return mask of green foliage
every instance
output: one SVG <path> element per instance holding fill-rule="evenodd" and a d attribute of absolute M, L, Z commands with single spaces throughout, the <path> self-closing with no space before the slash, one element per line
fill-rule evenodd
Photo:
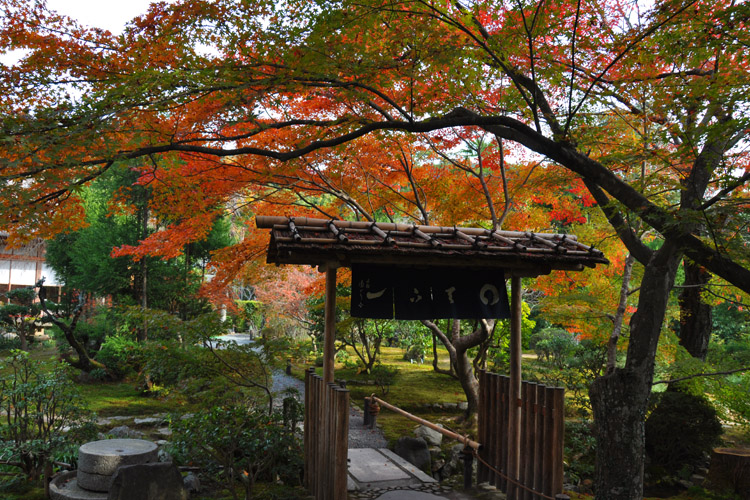
<path fill-rule="evenodd" d="M 33 302 L 36 295 L 35 289 L 31 287 L 10 290 L 3 294 L 10 302 L 6 304 L 0 305 L 0 323 L 5 331 L 16 333 L 18 337 L 19 344 L 22 349 L 27 349 L 27 342 L 32 339 L 34 332 L 38 325 L 38 321 L 41 313 L 39 305 Z"/>
<path fill-rule="evenodd" d="M 531 341 L 531 345 L 541 361 L 545 364 L 561 368 L 565 366 L 575 352 L 578 345 L 576 338 L 565 330 L 560 328 L 546 328 L 532 335 Z"/>
<path fill-rule="evenodd" d="M 378 363 L 371 370 L 368 379 L 372 380 L 381 390 L 381 392 L 384 396 L 389 393 L 390 388 L 399 372 L 398 368 Z"/>
<path fill-rule="evenodd" d="M 747 342 L 750 338 L 750 311 L 740 308 L 736 305 L 728 302 L 725 302 L 716 306 L 712 310 L 712 334 L 720 340 L 725 342 L 742 341 Z"/>
<path fill-rule="evenodd" d="M 58 365 L 51 371 L 45 371 L 24 352 L 15 351 L 2 367 L 3 374 L 0 378 L 0 411 L 3 415 L 3 425 L 0 429 L 0 459 L 17 465 L 30 480 L 38 478 L 59 454 L 67 453 L 70 445 L 92 437 L 94 433 L 93 420 L 91 415 L 81 402 L 80 395 L 70 379 L 69 374 L 62 365 Z"/>
<path fill-rule="evenodd" d="M 21 349 L 21 344 L 20 340 L 17 336 L 15 337 L 7 336 L 0 334 L 0 352 L 5 351 L 16 349 Z"/>
<path fill-rule="evenodd" d="M 493 370 L 499 372 L 504 372 L 509 365 L 510 319 L 498 321 L 494 332 L 493 340 L 488 349 L 488 358 L 491 362 Z M 531 311 L 529 306 L 526 302 L 522 302 L 522 322 L 521 326 L 522 340 L 522 347 L 528 350 L 531 337 L 536 325 L 536 321 L 531 318 Z"/>
<path fill-rule="evenodd" d="M 144 269 L 147 277 L 146 295 L 149 307 L 165 310 L 189 318 L 207 312 L 208 302 L 196 296 L 211 250 L 227 246 L 231 243 L 229 222 L 221 219 L 215 222 L 211 232 L 202 240 L 190 243 L 183 248 L 184 254 L 178 258 L 166 259 L 147 258 L 136 264 L 131 257 L 112 257 L 112 249 L 127 245 L 134 246 L 145 237 L 142 218 L 148 216 L 149 189 L 143 186 L 133 185 L 139 173 L 126 164 L 118 162 L 81 191 L 86 213 L 86 227 L 74 231 L 59 234 L 48 243 L 46 258 L 66 287 L 99 297 L 108 296 L 118 305 L 142 304 Z M 112 198 L 118 198 L 120 203 L 112 203 Z M 133 205 L 126 208 L 123 204 Z"/>
<path fill-rule="evenodd" d="M 230 315 L 235 332 L 258 332 L 262 330 L 265 320 L 263 313 L 262 303 L 256 300 L 235 300 L 238 311 Z"/>
<path fill-rule="evenodd" d="M 236 488 L 239 484 L 245 489 L 245 498 L 249 498 L 257 481 L 278 481 L 292 485 L 300 485 L 302 466 L 301 442 L 289 424 L 285 425 L 283 416 L 276 413 L 269 416 L 266 412 L 242 404 L 234 405 L 230 404 L 211 408 L 188 417 L 172 419 L 171 427 L 174 432 L 171 442 L 171 454 L 179 464 L 198 464 L 209 479 L 223 485 L 237 499 Z"/>
<path fill-rule="evenodd" d="M 547 385 L 562 386 L 566 388 L 566 400 L 570 408 L 580 415 L 585 417 L 591 414 L 591 405 L 588 394 L 589 386 L 594 379 L 602 374 L 606 363 L 606 346 L 588 339 L 577 340 L 569 333 L 555 329 L 547 329 L 540 332 L 541 336 L 539 342 L 543 342 L 541 349 L 546 349 L 548 353 L 543 353 L 533 366 L 526 365 L 524 377 Z"/>
<path fill-rule="evenodd" d="M 656 401 L 656 406 L 647 419 L 645 425 L 646 451 L 652 465 L 662 468 L 669 473 L 676 474 L 685 467 L 691 467 L 701 460 L 705 454 L 718 444 L 723 431 L 715 410 L 711 403 L 704 396 L 691 394 L 673 390 L 669 390 L 659 395 Z"/>
<path fill-rule="evenodd" d="M 96 360 L 106 366 L 109 373 L 114 379 L 121 379 L 139 372 L 143 364 L 143 354 L 144 346 L 131 337 L 123 335 L 114 335 L 107 338 L 96 355 Z"/>
<path fill-rule="evenodd" d="M 565 422 L 564 460 L 566 473 L 574 484 L 579 484 L 585 479 L 593 477 L 595 468 L 596 450 L 596 440 L 593 431 L 593 422 L 589 420 L 572 421 L 569 420 Z"/>

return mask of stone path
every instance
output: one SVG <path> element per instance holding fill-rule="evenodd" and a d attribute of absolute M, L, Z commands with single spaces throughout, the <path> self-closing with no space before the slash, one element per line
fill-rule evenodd
<path fill-rule="evenodd" d="M 348 482 L 349 498 L 353 500 L 427 500 L 444 499 L 461 500 L 475 498 L 453 490 L 452 487 L 443 485 L 394 453 L 387 449 L 387 442 L 380 428 L 371 429 L 365 427 L 362 410 L 353 405 L 350 409 L 349 434 L 349 475 Z M 304 382 L 287 375 L 281 371 L 274 371 L 272 389 L 279 404 L 283 398 L 283 392 L 289 388 L 296 388 L 304 401 Z"/>

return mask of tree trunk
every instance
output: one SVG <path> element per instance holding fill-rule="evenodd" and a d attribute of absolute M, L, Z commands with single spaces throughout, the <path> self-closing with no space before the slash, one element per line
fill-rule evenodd
<path fill-rule="evenodd" d="M 456 355 L 456 362 L 458 378 L 467 399 L 468 406 L 465 415 L 468 419 L 477 413 L 478 409 L 479 386 L 478 381 L 474 374 L 473 365 L 467 354 L 467 349 L 457 350 Z"/>
<path fill-rule="evenodd" d="M 702 296 L 705 286 L 709 282 L 711 275 L 705 268 L 685 259 L 683 265 L 685 274 L 684 287 L 679 296 L 680 314 L 680 320 L 679 343 L 695 358 L 705 361 L 712 329 L 712 315 L 711 306 L 703 301 Z"/>
<path fill-rule="evenodd" d="M 456 369 L 456 376 L 460 383 L 467 399 L 468 407 L 464 417 L 470 419 L 474 417 L 478 409 L 478 400 L 479 386 L 473 370 L 473 364 L 467 354 L 468 350 L 481 344 L 487 339 L 494 327 L 494 321 L 481 320 L 478 327 L 471 333 L 465 336 L 461 336 L 461 325 L 459 320 L 455 319 L 452 322 L 452 329 L 450 338 L 433 322 L 425 320 L 421 321 L 444 345 L 449 352 L 451 363 Z"/>
<path fill-rule="evenodd" d="M 590 396 L 594 414 L 597 449 L 595 480 L 596 499 L 609 500 L 641 500 L 643 496 L 643 476 L 645 445 L 644 421 L 652 383 L 656 351 L 670 292 L 681 254 L 668 240 L 652 257 L 646 266 L 641 285 L 638 308 L 630 323 L 630 340 L 625 367 L 616 369 L 611 373 L 595 380 L 590 389 Z"/>

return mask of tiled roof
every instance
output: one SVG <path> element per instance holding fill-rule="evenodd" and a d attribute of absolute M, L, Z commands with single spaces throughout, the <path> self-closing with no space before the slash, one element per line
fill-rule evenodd
<path fill-rule="evenodd" d="M 460 227 L 448 227 L 319 219 L 302 217 L 257 216 L 256 221 L 257 227 L 271 229 L 271 237 L 267 257 L 269 263 L 349 266 L 360 263 L 388 265 L 400 267 L 441 266 L 459 268 L 502 268 L 515 275 L 532 276 L 549 273 L 553 268 L 576 271 L 609 263 L 601 251 L 580 243 L 574 235 L 507 231 L 493 231 L 482 228 Z"/>

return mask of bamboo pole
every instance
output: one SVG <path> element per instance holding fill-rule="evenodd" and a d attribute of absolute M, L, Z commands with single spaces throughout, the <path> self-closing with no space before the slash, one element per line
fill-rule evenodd
<path fill-rule="evenodd" d="M 500 472 L 506 475 L 508 474 L 508 468 L 509 452 L 508 447 L 509 435 L 508 431 L 509 405 L 509 377 L 505 376 L 496 376 L 499 392 L 499 405 L 496 411 L 497 426 L 497 438 L 500 445 L 496 448 L 497 463 L 500 468 Z M 507 492 L 508 484 L 505 476 L 500 476 L 497 480 L 501 491 Z"/>
<path fill-rule="evenodd" d="M 337 500 L 346 500 L 348 496 L 347 487 L 348 465 L 348 443 L 349 421 L 349 407 L 350 395 L 348 390 L 336 386 L 335 393 L 337 398 L 336 419 L 336 426 L 335 430 L 336 434 L 335 475 L 334 498 Z"/>
<path fill-rule="evenodd" d="M 506 406 L 506 402 L 504 386 L 505 382 L 505 377 L 493 373 L 491 389 L 493 393 L 492 398 L 494 405 L 492 412 L 493 432 L 491 439 L 493 450 L 491 455 L 493 464 L 497 470 L 504 473 L 503 458 L 506 454 L 504 443 L 507 441 L 507 411 L 504 410 Z M 500 489 L 503 489 L 503 477 L 493 471 L 491 484 Z"/>
<path fill-rule="evenodd" d="M 533 487 L 536 492 L 543 492 L 543 470 L 544 442 L 547 437 L 545 433 L 544 421 L 546 409 L 545 406 L 545 386 L 541 385 L 537 386 L 536 403 L 537 410 L 535 427 L 536 439 L 534 450 L 534 480 Z M 534 499 L 542 498 L 537 495 Z"/>
<path fill-rule="evenodd" d="M 478 414 L 478 438 L 480 442 L 487 443 L 489 442 L 488 424 L 489 420 L 488 414 L 491 407 L 490 399 L 488 397 L 489 392 L 488 375 L 484 369 L 478 371 L 479 377 L 479 391 Z M 477 484 L 482 483 L 487 481 L 488 475 L 488 470 L 482 461 L 479 461 L 477 465 Z M 483 460 L 489 462 L 487 455 L 488 450 L 485 448 L 480 453 Z"/>
<path fill-rule="evenodd" d="M 527 237 L 528 232 L 518 231 L 498 231 L 492 232 L 483 228 L 443 226 L 411 225 L 412 224 L 378 222 L 375 226 L 384 231 L 400 231 L 411 233 L 416 229 L 427 234 L 442 233 L 451 234 L 458 230 L 467 235 L 489 236 L 491 234 L 496 234 L 507 237 Z M 338 228 L 369 229 L 373 223 L 364 221 L 351 221 L 323 219 L 300 217 L 293 217 L 294 222 L 298 228 L 309 226 L 327 229 L 329 223 L 333 223 Z M 256 227 L 263 229 L 269 229 L 275 226 L 288 226 L 290 218 L 283 216 L 256 216 Z M 536 237 L 547 239 L 561 239 L 564 235 L 567 240 L 577 240 L 576 235 L 551 233 L 533 233 Z"/>
<path fill-rule="evenodd" d="M 372 396 L 372 399 L 376 401 L 379 405 L 397 413 L 411 420 L 426 426 L 438 432 L 451 439 L 457 440 L 467 446 L 469 446 L 475 450 L 479 450 L 482 446 L 481 444 L 468 438 L 438 426 L 433 423 L 416 416 L 386 402 L 379 398 Z"/>
<path fill-rule="evenodd" d="M 303 483 L 309 492 L 311 480 L 311 472 L 310 468 L 313 461 L 311 457 L 311 421 L 312 421 L 310 413 L 311 409 L 311 386 L 310 381 L 313 373 L 312 368 L 305 371 L 305 383 L 304 406 L 304 433 L 303 437 L 304 463 L 304 476 Z"/>
<path fill-rule="evenodd" d="M 325 384 L 324 390 L 326 394 L 326 423 L 325 460 L 327 471 L 325 482 L 326 500 L 333 500 L 336 498 L 335 491 L 336 462 L 335 458 L 336 448 L 336 394 L 333 382 Z"/>
<path fill-rule="evenodd" d="M 510 376 L 509 399 L 509 422 L 508 431 L 509 435 L 508 448 L 509 453 L 508 474 L 511 478 L 517 480 L 519 476 L 520 456 L 520 423 L 521 409 L 519 405 L 521 386 L 521 330 L 522 312 L 521 279 L 517 277 L 511 277 L 511 314 L 510 351 Z M 511 484 L 509 489 L 509 496 L 515 499 L 517 489 Z"/>
<path fill-rule="evenodd" d="M 553 388 L 554 408 L 553 407 L 554 418 L 554 424 L 552 437 L 554 458 L 553 483 L 553 494 L 556 495 L 563 492 L 563 487 L 564 477 L 563 473 L 564 433 L 564 388 L 560 387 Z"/>
<path fill-rule="evenodd" d="M 336 302 L 336 281 L 337 269 L 334 265 L 329 264 L 326 269 L 325 319 L 324 340 L 324 356 L 323 379 L 325 384 L 334 383 L 334 367 L 336 318 L 335 314 Z"/>
<path fill-rule="evenodd" d="M 555 389 L 552 387 L 545 387 L 544 394 L 546 405 L 544 417 L 544 483 L 543 494 L 550 496 L 555 494 L 555 486 L 554 481 L 556 464 L 555 463 L 555 413 Z"/>

